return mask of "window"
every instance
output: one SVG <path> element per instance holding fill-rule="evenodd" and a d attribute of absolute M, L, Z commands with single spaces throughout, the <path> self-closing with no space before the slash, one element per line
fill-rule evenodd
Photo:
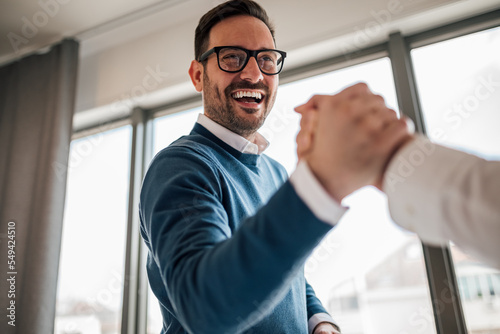
<path fill-rule="evenodd" d="M 127 224 L 127 212 L 129 179 L 131 126 L 125 126 L 120 128 L 75 140 L 71 143 L 64 221 L 57 298 L 55 334 L 79 333 L 84 334 L 120 334 L 124 272 L 125 247 Z"/>
<path fill-rule="evenodd" d="M 500 122 L 500 56 L 499 52 L 500 42 L 500 27 L 487 31 L 469 35 L 416 49 L 412 51 L 412 55 L 421 103 L 428 136 L 435 142 L 469 152 L 491 160 L 500 160 L 500 133 L 497 127 Z"/>
<path fill-rule="evenodd" d="M 154 137 L 153 148 L 154 154 L 158 153 L 161 150 L 180 137 L 189 134 L 197 119 L 199 113 L 203 113 L 202 108 L 195 108 L 189 110 L 156 118 L 153 124 Z M 148 301 L 147 324 L 147 334 L 153 334 L 160 333 L 162 326 L 162 317 L 159 305 L 156 296 L 152 293 L 151 289 L 148 289 Z"/>
<path fill-rule="evenodd" d="M 412 51 L 412 55 L 425 124 L 429 138 L 438 143 L 456 148 L 492 160 L 500 160 L 500 132 L 498 128 L 500 120 L 500 27 L 477 33 L 416 49 Z M 462 304 L 469 333 L 500 333 L 500 298 L 493 287 L 493 280 L 500 272 L 481 263 L 456 246 L 452 244 L 451 249 L 459 285 L 460 293 L 463 298 Z"/>

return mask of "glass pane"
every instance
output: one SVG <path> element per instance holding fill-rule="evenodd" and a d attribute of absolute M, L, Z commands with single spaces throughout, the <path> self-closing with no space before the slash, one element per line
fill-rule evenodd
<path fill-rule="evenodd" d="M 500 27 L 416 49 L 412 51 L 413 60 L 421 103 L 428 135 L 435 142 L 481 156 L 490 160 L 500 160 L 500 133 L 499 129 L 500 119 Z M 498 293 L 498 281 L 500 271 L 487 267 L 452 244 L 451 248 L 467 325 L 469 333 L 500 333 L 500 297 Z"/>
<path fill-rule="evenodd" d="M 198 107 L 193 109 L 161 117 L 155 119 L 153 124 L 154 138 L 153 149 L 155 154 L 183 135 L 189 134 L 195 123 L 199 113 L 203 112 L 202 108 Z M 147 330 L 147 334 L 155 334 L 160 333 L 162 326 L 162 317 L 158 301 L 149 287 L 148 292 Z"/>
<path fill-rule="evenodd" d="M 127 126 L 73 141 L 71 145 L 70 155 L 59 274 L 55 326 L 55 334 L 77 333 L 82 334 L 120 334 L 127 220 L 131 127 Z"/>
<path fill-rule="evenodd" d="M 433 141 L 478 155 L 491 160 L 500 160 L 500 132 L 497 127 L 500 122 L 500 28 L 490 30 L 454 39 L 413 50 L 412 55 L 421 103 L 428 135 Z"/>
<path fill-rule="evenodd" d="M 153 293 L 148 282 L 148 294 L 147 327 L 147 334 L 160 334 L 162 327 L 162 317 L 161 312 L 158 301 L 156 297 Z"/>
<path fill-rule="evenodd" d="M 364 188 L 344 200 L 350 210 L 310 256 L 305 267 L 306 277 L 325 307 L 339 323 L 344 333 L 398 334 L 403 333 L 435 333 L 435 329 L 422 252 L 421 244 L 416 236 L 397 227 L 389 217 L 385 195 L 372 188 Z M 332 94 L 360 80 L 366 82 L 372 90 L 384 96 L 388 105 L 397 111 L 397 105 L 390 61 L 386 58 L 283 85 L 279 88 L 276 103 L 261 132 L 272 143 L 266 152 L 285 166 L 290 174 L 296 166 L 295 137 L 299 128 L 299 116 L 293 111 L 294 107 L 305 102 L 314 94 Z"/>
<path fill-rule="evenodd" d="M 189 110 L 157 118 L 154 121 L 154 154 L 158 153 L 162 149 L 166 147 L 181 136 L 189 134 L 195 123 L 199 114 L 203 112 L 202 107 L 197 107 Z"/>

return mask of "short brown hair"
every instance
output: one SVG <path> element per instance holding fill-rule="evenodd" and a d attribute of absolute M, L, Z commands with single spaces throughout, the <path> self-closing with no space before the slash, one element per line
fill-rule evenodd
<path fill-rule="evenodd" d="M 209 35 L 212 28 L 218 23 L 232 16 L 243 15 L 255 17 L 265 23 L 269 29 L 274 41 L 274 28 L 266 12 L 260 5 L 253 1 L 249 0 L 230 0 L 215 7 L 205 14 L 200 20 L 195 32 L 195 59 L 199 59 L 203 52 L 205 52 L 209 42 Z"/>

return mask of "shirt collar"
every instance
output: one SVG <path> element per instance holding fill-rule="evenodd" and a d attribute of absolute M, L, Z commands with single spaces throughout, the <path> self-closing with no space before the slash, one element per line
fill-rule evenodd
<path fill-rule="evenodd" d="M 242 153 L 257 154 L 263 153 L 265 149 L 269 146 L 269 142 L 259 133 L 257 131 L 254 142 L 251 142 L 245 138 L 233 132 L 212 120 L 203 114 L 199 114 L 197 122 L 198 123 L 203 126 L 209 131 L 224 142 Z"/>

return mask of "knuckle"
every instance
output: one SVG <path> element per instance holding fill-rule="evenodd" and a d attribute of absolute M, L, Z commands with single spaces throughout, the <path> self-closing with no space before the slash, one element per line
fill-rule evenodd
<path fill-rule="evenodd" d="M 368 85 L 364 82 L 360 82 L 358 83 L 353 87 L 357 87 L 357 88 L 365 90 L 368 89 Z"/>

